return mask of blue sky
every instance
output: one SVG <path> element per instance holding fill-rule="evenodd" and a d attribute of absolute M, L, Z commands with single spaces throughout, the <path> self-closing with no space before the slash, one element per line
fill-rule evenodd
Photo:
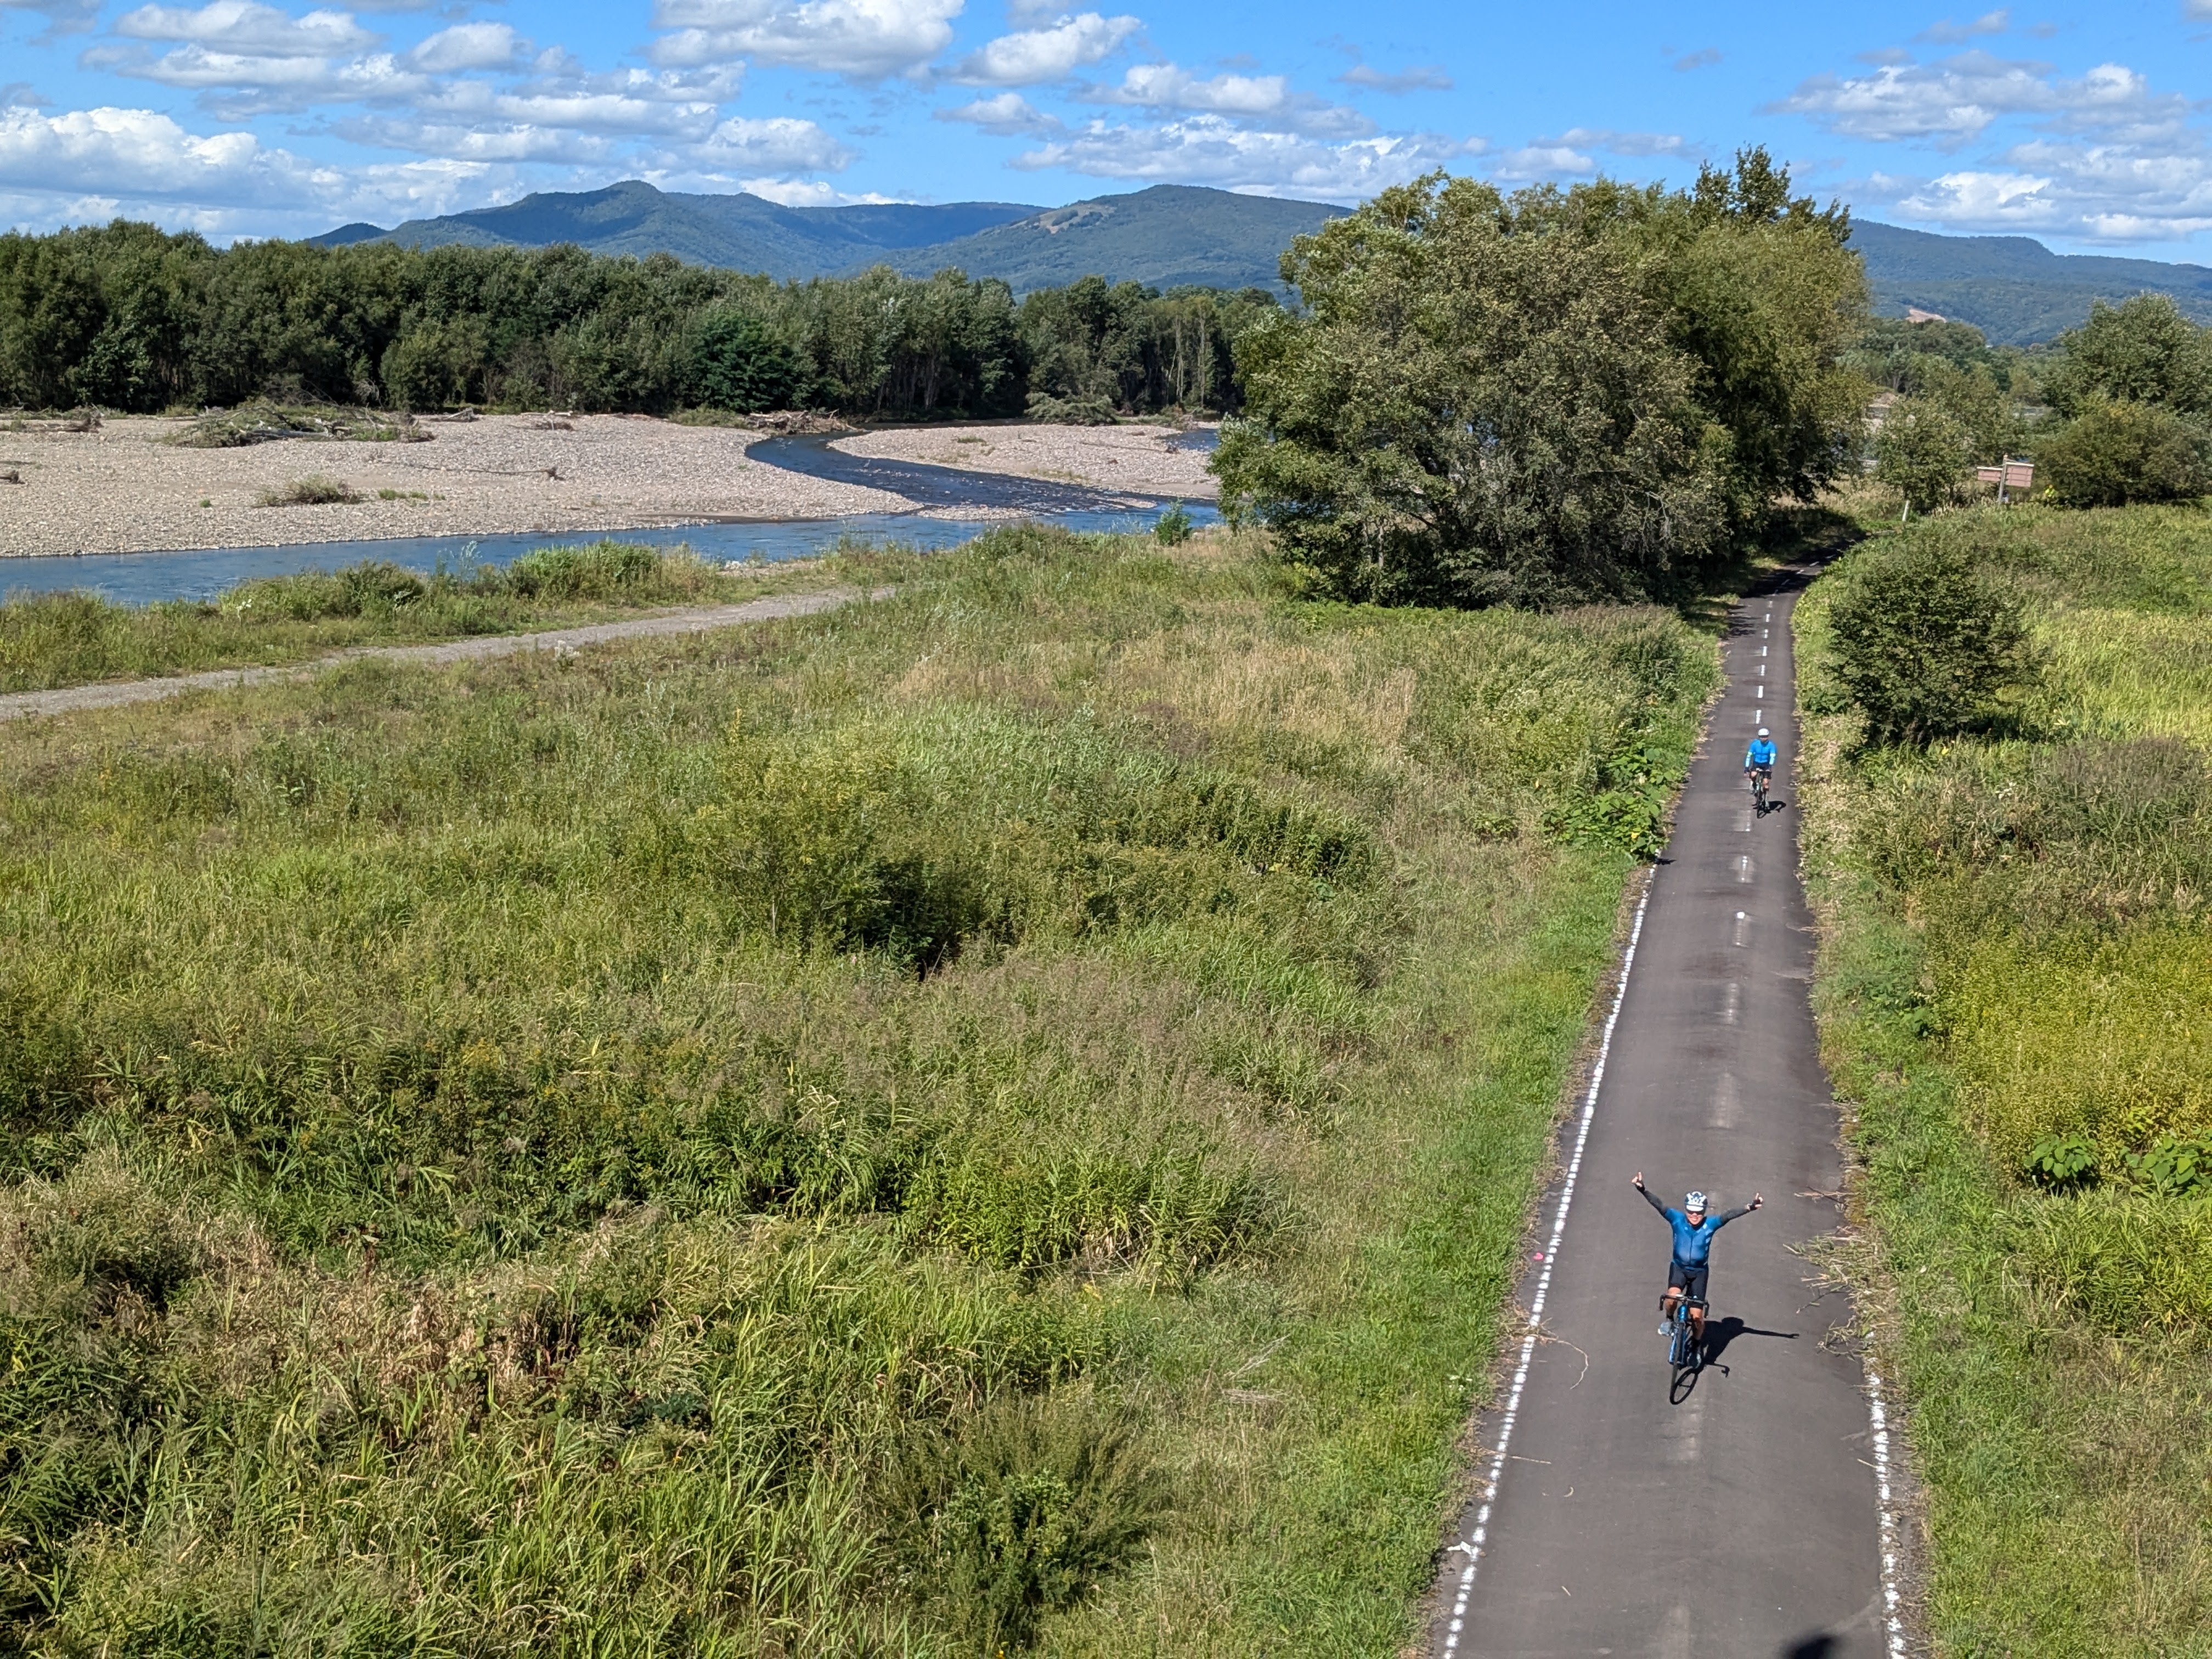
<path fill-rule="evenodd" d="M 1508 184 L 1612 175 L 1681 182 L 1743 143 L 1765 143 L 1818 194 L 1842 196 L 1862 216 L 1936 230 L 2027 232 L 2059 248 L 2206 260 L 2212 209 L 2212 0 L 2127 0 L 1972 12 L 1881 0 L 1855 5 L 1553 3 L 1231 0 L 1065 10 L 1050 0 L 0 0 L 0 222 L 33 230 L 124 214 L 228 237 L 310 234 L 355 218 L 382 223 L 640 176 L 671 190 L 750 190 L 796 205 L 866 200 L 1061 202 L 1172 181 L 1346 203 L 1437 166 Z"/>

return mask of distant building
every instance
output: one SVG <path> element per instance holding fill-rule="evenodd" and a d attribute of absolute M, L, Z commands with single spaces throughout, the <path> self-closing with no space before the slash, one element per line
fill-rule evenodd
<path fill-rule="evenodd" d="M 1908 306 L 1906 309 L 1906 320 L 1914 324 L 1946 321 L 1946 318 L 1942 314 L 1917 307 Z"/>

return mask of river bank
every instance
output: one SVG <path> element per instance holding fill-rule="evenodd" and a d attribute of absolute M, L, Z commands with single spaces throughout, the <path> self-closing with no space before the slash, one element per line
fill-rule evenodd
<path fill-rule="evenodd" d="M 82 434 L 52 428 L 0 432 L 0 555 L 17 556 L 281 546 L 323 542 L 504 534 L 580 535 L 723 519 L 805 520 L 948 510 L 939 502 L 890 489 L 769 465 L 745 453 L 764 434 L 752 427 L 693 427 L 640 416 L 521 416 L 423 422 L 428 442 L 284 441 L 218 450 L 179 447 L 167 441 L 187 423 L 163 417 L 116 417 Z M 1170 427 L 1054 428 L 983 426 L 897 429 L 838 441 L 851 453 L 1017 477 L 1095 483 L 1112 490 L 1191 495 L 1211 494 L 1202 453 L 1172 447 L 1180 434 Z M 310 478 L 333 480 L 352 499 L 283 506 L 261 504 Z"/>

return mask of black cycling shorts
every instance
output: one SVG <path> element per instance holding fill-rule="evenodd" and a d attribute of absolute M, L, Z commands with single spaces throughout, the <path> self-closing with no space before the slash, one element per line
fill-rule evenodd
<path fill-rule="evenodd" d="M 1706 1289 L 1709 1273 L 1709 1263 L 1689 1267 L 1679 1262 L 1670 1262 L 1668 1282 L 1669 1288 L 1680 1288 L 1686 1297 L 1701 1302 L 1706 1300 Z"/>

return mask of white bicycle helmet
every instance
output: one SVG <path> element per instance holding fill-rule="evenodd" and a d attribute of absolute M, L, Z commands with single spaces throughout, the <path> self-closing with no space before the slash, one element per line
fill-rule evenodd
<path fill-rule="evenodd" d="M 1769 728 L 1763 726 L 1757 729 L 1757 736 L 1763 738 L 1770 736 Z"/>
<path fill-rule="evenodd" d="M 1686 1212 L 1702 1212 L 1708 1207 L 1707 1194 L 1702 1191 L 1692 1190 L 1686 1194 L 1684 1206 Z"/>

